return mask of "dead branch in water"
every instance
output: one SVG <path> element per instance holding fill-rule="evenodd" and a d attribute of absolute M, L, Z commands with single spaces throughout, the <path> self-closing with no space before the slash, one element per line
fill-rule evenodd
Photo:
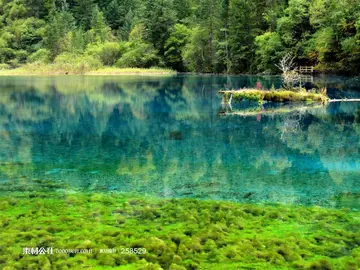
<path fill-rule="evenodd" d="M 360 99 L 330 99 L 328 102 L 332 103 L 333 102 L 360 102 Z"/>

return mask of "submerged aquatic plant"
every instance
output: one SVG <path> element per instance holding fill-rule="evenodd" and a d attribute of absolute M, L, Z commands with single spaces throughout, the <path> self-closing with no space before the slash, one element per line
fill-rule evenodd
<path fill-rule="evenodd" d="M 203 201 L 192 199 L 159 199 L 128 194 L 120 194 L 48 192 L 30 192 L 26 193 L 12 193 L 1 195 L 0 234 L 0 269 L 105 269 L 112 267 L 119 269 L 238 269 L 244 268 L 261 269 L 357 269 L 360 265 L 360 245 L 359 222 L 360 213 L 346 210 L 328 209 L 317 207 L 310 207 L 275 205 L 255 205 L 213 201 Z M 94 253 L 82 254 L 24 255 L 21 250 L 25 247 L 40 247 L 92 249 Z M 125 248 L 145 248 L 147 252 L 142 254 L 124 253 Z M 100 249 L 114 249 L 117 253 L 99 253 Z"/>

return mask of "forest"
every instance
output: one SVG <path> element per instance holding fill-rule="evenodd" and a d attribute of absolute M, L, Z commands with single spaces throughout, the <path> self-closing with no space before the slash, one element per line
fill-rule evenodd
<path fill-rule="evenodd" d="M 84 68 L 93 69 L 106 66 L 147 68 L 154 67 L 168 68 L 181 72 L 222 73 L 238 74 L 242 73 L 275 74 L 279 72 L 276 63 L 287 53 L 293 54 L 298 65 L 315 66 L 317 72 L 356 75 L 360 74 L 360 0 L 154 0 L 0 0 L 0 69 L 10 69 L 33 64 L 79 65 Z"/>

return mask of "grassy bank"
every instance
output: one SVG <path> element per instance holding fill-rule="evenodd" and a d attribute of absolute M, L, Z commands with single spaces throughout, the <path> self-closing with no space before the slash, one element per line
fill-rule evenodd
<path fill-rule="evenodd" d="M 109 269 L 116 266 L 120 269 L 251 269 L 357 269 L 360 265 L 360 240 L 359 225 L 360 213 L 343 210 L 333 210 L 314 207 L 310 208 L 300 207 L 253 205 L 186 199 L 171 199 L 167 200 L 118 194 L 98 194 L 50 192 L 15 193 L 0 196 L 0 269 Z M 59 254 L 34 256 L 22 254 L 22 247 L 85 248 L 92 248 L 94 253 L 73 255 Z M 123 248 L 147 248 L 147 254 L 121 254 Z M 98 252 L 107 248 L 116 248 L 117 253 L 105 254 Z"/>
<path fill-rule="evenodd" d="M 94 68 L 79 64 L 79 65 L 68 64 L 64 65 L 56 64 L 50 64 L 46 65 L 42 64 L 30 64 L 14 69 L 0 69 L 0 76 L 35 76 L 58 75 L 118 75 L 116 76 L 125 75 L 173 75 L 177 73 L 173 70 L 154 67 L 155 68 L 124 68 L 106 67 Z"/>
<path fill-rule="evenodd" d="M 109 67 L 107 68 L 102 68 L 94 71 L 90 71 L 85 73 L 87 75 L 171 75 L 176 74 L 176 72 L 172 70 L 168 69 L 152 68 L 147 69 L 141 68 L 115 68 Z"/>
<path fill-rule="evenodd" d="M 320 102 L 324 103 L 328 101 L 328 97 L 327 97 L 325 89 L 320 92 L 312 91 L 309 92 L 303 89 L 296 91 L 292 91 L 283 89 L 273 90 L 246 89 L 237 90 L 225 91 L 223 90 L 218 92 L 224 95 L 232 95 L 235 101 L 240 101 L 244 99 L 249 100 L 256 101 L 260 103 L 265 101 L 276 102 Z"/>

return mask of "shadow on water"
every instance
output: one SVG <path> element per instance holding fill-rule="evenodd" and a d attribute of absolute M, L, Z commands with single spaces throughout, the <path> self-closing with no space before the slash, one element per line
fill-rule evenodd
<path fill-rule="evenodd" d="M 258 113 L 244 117 L 238 115 L 218 116 L 221 98 L 216 92 L 221 88 L 227 87 L 235 89 L 247 86 L 255 86 L 258 80 L 266 88 L 280 85 L 279 77 L 261 77 L 235 76 L 230 78 L 211 76 L 137 77 L 69 77 L 0 78 L 0 191 L 25 191 L 42 187 L 54 189 L 81 189 L 99 191 L 133 191 L 167 197 L 186 197 L 254 202 L 273 202 L 335 206 L 360 207 L 358 200 L 360 192 L 360 103 L 338 103 L 306 110 L 294 110 L 280 114 L 267 114 Z M 360 97 L 360 88 L 352 81 L 347 81 L 342 78 L 321 78 L 314 82 L 331 88 L 330 93 L 335 97 L 341 96 Z M 252 104 L 245 104 L 245 109 L 257 108 Z"/>

